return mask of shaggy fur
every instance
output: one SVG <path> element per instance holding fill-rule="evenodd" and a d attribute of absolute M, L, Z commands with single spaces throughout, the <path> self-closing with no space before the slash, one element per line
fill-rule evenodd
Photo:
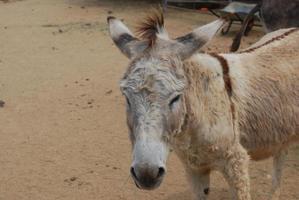
<path fill-rule="evenodd" d="M 221 23 L 216 21 L 197 29 L 183 37 L 185 40 L 158 40 L 151 46 L 142 52 L 132 52 L 134 56 L 121 82 L 121 89 L 127 100 L 127 120 L 133 148 L 133 160 L 131 172 L 137 187 L 145 189 L 153 189 L 159 186 L 165 173 L 167 156 L 170 148 L 174 149 L 184 165 L 194 191 L 197 200 L 206 200 L 209 189 L 209 176 L 211 171 L 216 170 L 222 172 L 230 187 L 233 199 L 240 200 L 251 200 L 248 170 L 248 159 L 259 160 L 273 156 L 273 175 L 271 197 L 279 199 L 280 183 L 283 163 L 289 145 L 299 141 L 299 56 L 299 31 L 295 29 L 280 30 L 267 35 L 251 47 L 238 54 L 197 54 L 194 49 L 198 49 L 210 39 L 221 27 Z M 120 21 L 110 20 L 110 35 L 117 35 L 118 30 L 123 34 L 126 28 L 114 28 Z M 119 38 L 113 38 L 117 45 Z M 196 42 L 192 47 L 190 41 Z M 126 44 L 118 48 L 126 48 Z M 127 48 L 121 50 L 126 53 Z"/>
<path fill-rule="evenodd" d="M 299 64 L 299 59 L 297 55 L 299 54 L 299 32 L 294 29 L 284 30 L 279 33 L 273 33 L 271 39 L 267 36 L 258 42 L 265 45 L 254 45 L 250 51 L 245 51 L 241 54 L 222 54 L 230 69 L 230 77 L 232 81 L 233 101 L 237 109 L 240 144 L 246 149 L 251 159 L 255 160 L 259 160 L 274 156 L 273 188 L 272 193 L 273 198 L 278 198 L 279 194 L 279 188 L 283 156 L 288 146 L 292 143 L 298 142 L 299 138 L 299 127 L 298 123 L 299 115 Z M 221 118 L 229 118 L 229 103 L 223 104 L 228 97 L 219 88 L 223 88 L 220 74 L 223 74 L 222 62 L 216 64 L 209 61 L 208 55 L 201 55 L 199 54 L 192 57 L 190 61 L 186 61 L 184 67 L 185 74 L 190 84 L 186 92 L 186 101 L 188 110 L 189 120 L 186 130 L 186 134 L 181 134 L 181 137 L 177 139 L 180 157 L 186 165 L 195 169 L 201 166 L 207 171 L 219 167 L 210 164 L 215 158 L 211 152 L 216 149 L 222 149 L 222 145 L 232 144 L 232 141 L 225 142 L 225 138 L 219 136 L 225 132 L 225 128 L 229 124 L 220 126 L 218 121 L 229 121 Z M 273 40 L 273 38 L 280 37 L 292 32 L 289 36 L 285 36 L 284 40 Z M 196 127 L 195 132 L 189 134 L 187 130 L 192 130 Z M 248 199 L 249 197 L 243 198 L 239 197 L 238 199 Z M 244 176 L 244 171 L 243 178 L 245 179 L 249 177 Z M 223 136 L 229 138 L 234 136 Z M 199 143 L 196 145 L 191 145 L 194 143 Z M 242 149 L 238 147 L 238 152 Z M 206 146 L 207 143 L 212 146 Z M 235 159 L 233 163 L 238 162 Z M 188 143 L 188 139 L 192 138 Z"/>

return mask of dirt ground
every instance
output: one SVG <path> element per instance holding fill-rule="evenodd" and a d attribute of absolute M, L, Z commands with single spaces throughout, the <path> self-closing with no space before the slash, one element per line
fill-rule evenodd
<path fill-rule="evenodd" d="M 129 175 L 130 158 L 130 145 L 125 122 L 124 101 L 118 89 L 118 82 L 124 71 L 128 61 L 113 44 L 107 33 L 106 17 L 109 13 L 123 19 L 131 28 L 148 10 L 150 3 L 139 1 L 107 0 L 31 0 L 0 2 L 0 99 L 5 102 L 4 107 L 0 107 L 0 200 L 118 200 L 147 200 L 151 199 L 162 200 L 191 200 L 191 193 L 185 177 L 183 168 L 175 155 L 171 155 L 168 165 L 168 173 L 160 188 L 150 192 L 138 190 L 133 183 Z M 166 18 L 166 26 L 170 35 L 174 37 L 185 33 L 216 18 L 203 13 L 169 9 Z M 290 151 L 286 164 L 282 187 L 282 199 L 291 200 L 299 199 L 299 145 Z M 271 159 L 257 163 L 252 163 L 250 167 L 253 199 L 266 199 L 270 189 Z M 220 174 L 213 172 L 210 200 L 229 199 L 227 184 Z M 226 36 L 217 36 L 209 46 L 208 51 L 224 52 L 228 49 L 237 26 Z M 264 33 L 256 27 L 245 40 L 242 46 L 247 46 L 257 40 Z"/>

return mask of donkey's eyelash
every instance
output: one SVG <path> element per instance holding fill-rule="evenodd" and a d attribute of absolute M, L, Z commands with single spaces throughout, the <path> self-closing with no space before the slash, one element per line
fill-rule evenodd
<path fill-rule="evenodd" d="M 171 106 L 180 99 L 181 95 L 178 95 L 172 99 L 169 104 L 169 106 Z"/>

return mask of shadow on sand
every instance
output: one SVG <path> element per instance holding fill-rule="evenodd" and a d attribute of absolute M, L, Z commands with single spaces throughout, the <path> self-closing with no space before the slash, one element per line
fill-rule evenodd
<path fill-rule="evenodd" d="M 212 187 L 211 192 L 209 195 L 209 200 L 229 200 L 230 198 L 229 194 L 227 190 L 222 188 L 223 189 L 217 188 L 213 188 Z M 194 199 L 192 195 L 191 191 L 187 190 L 186 191 L 177 193 L 171 194 L 164 199 L 165 200 L 192 200 Z"/>

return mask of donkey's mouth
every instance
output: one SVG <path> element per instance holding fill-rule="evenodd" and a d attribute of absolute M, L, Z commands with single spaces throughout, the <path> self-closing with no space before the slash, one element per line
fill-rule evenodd
<path fill-rule="evenodd" d="M 162 181 L 162 179 L 152 182 L 144 181 L 146 182 L 138 182 L 138 181 L 134 179 L 134 182 L 136 186 L 138 189 L 147 190 L 153 190 L 157 188 L 161 185 Z"/>
<path fill-rule="evenodd" d="M 138 189 L 142 189 L 137 183 L 134 179 L 134 182 L 136 186 Z"/>
<path fill-rule="evenodd" d="M 131 171 L 132 173 L 132 177 L 137 188 L 147 190 L 152 190 L 158 188 L 162 182 L 163 178 L 165 174 L 162 175 L 156 178 L 146 177 L 148 176 L 143 176 L 138 178 L 135 173 Z"/>

